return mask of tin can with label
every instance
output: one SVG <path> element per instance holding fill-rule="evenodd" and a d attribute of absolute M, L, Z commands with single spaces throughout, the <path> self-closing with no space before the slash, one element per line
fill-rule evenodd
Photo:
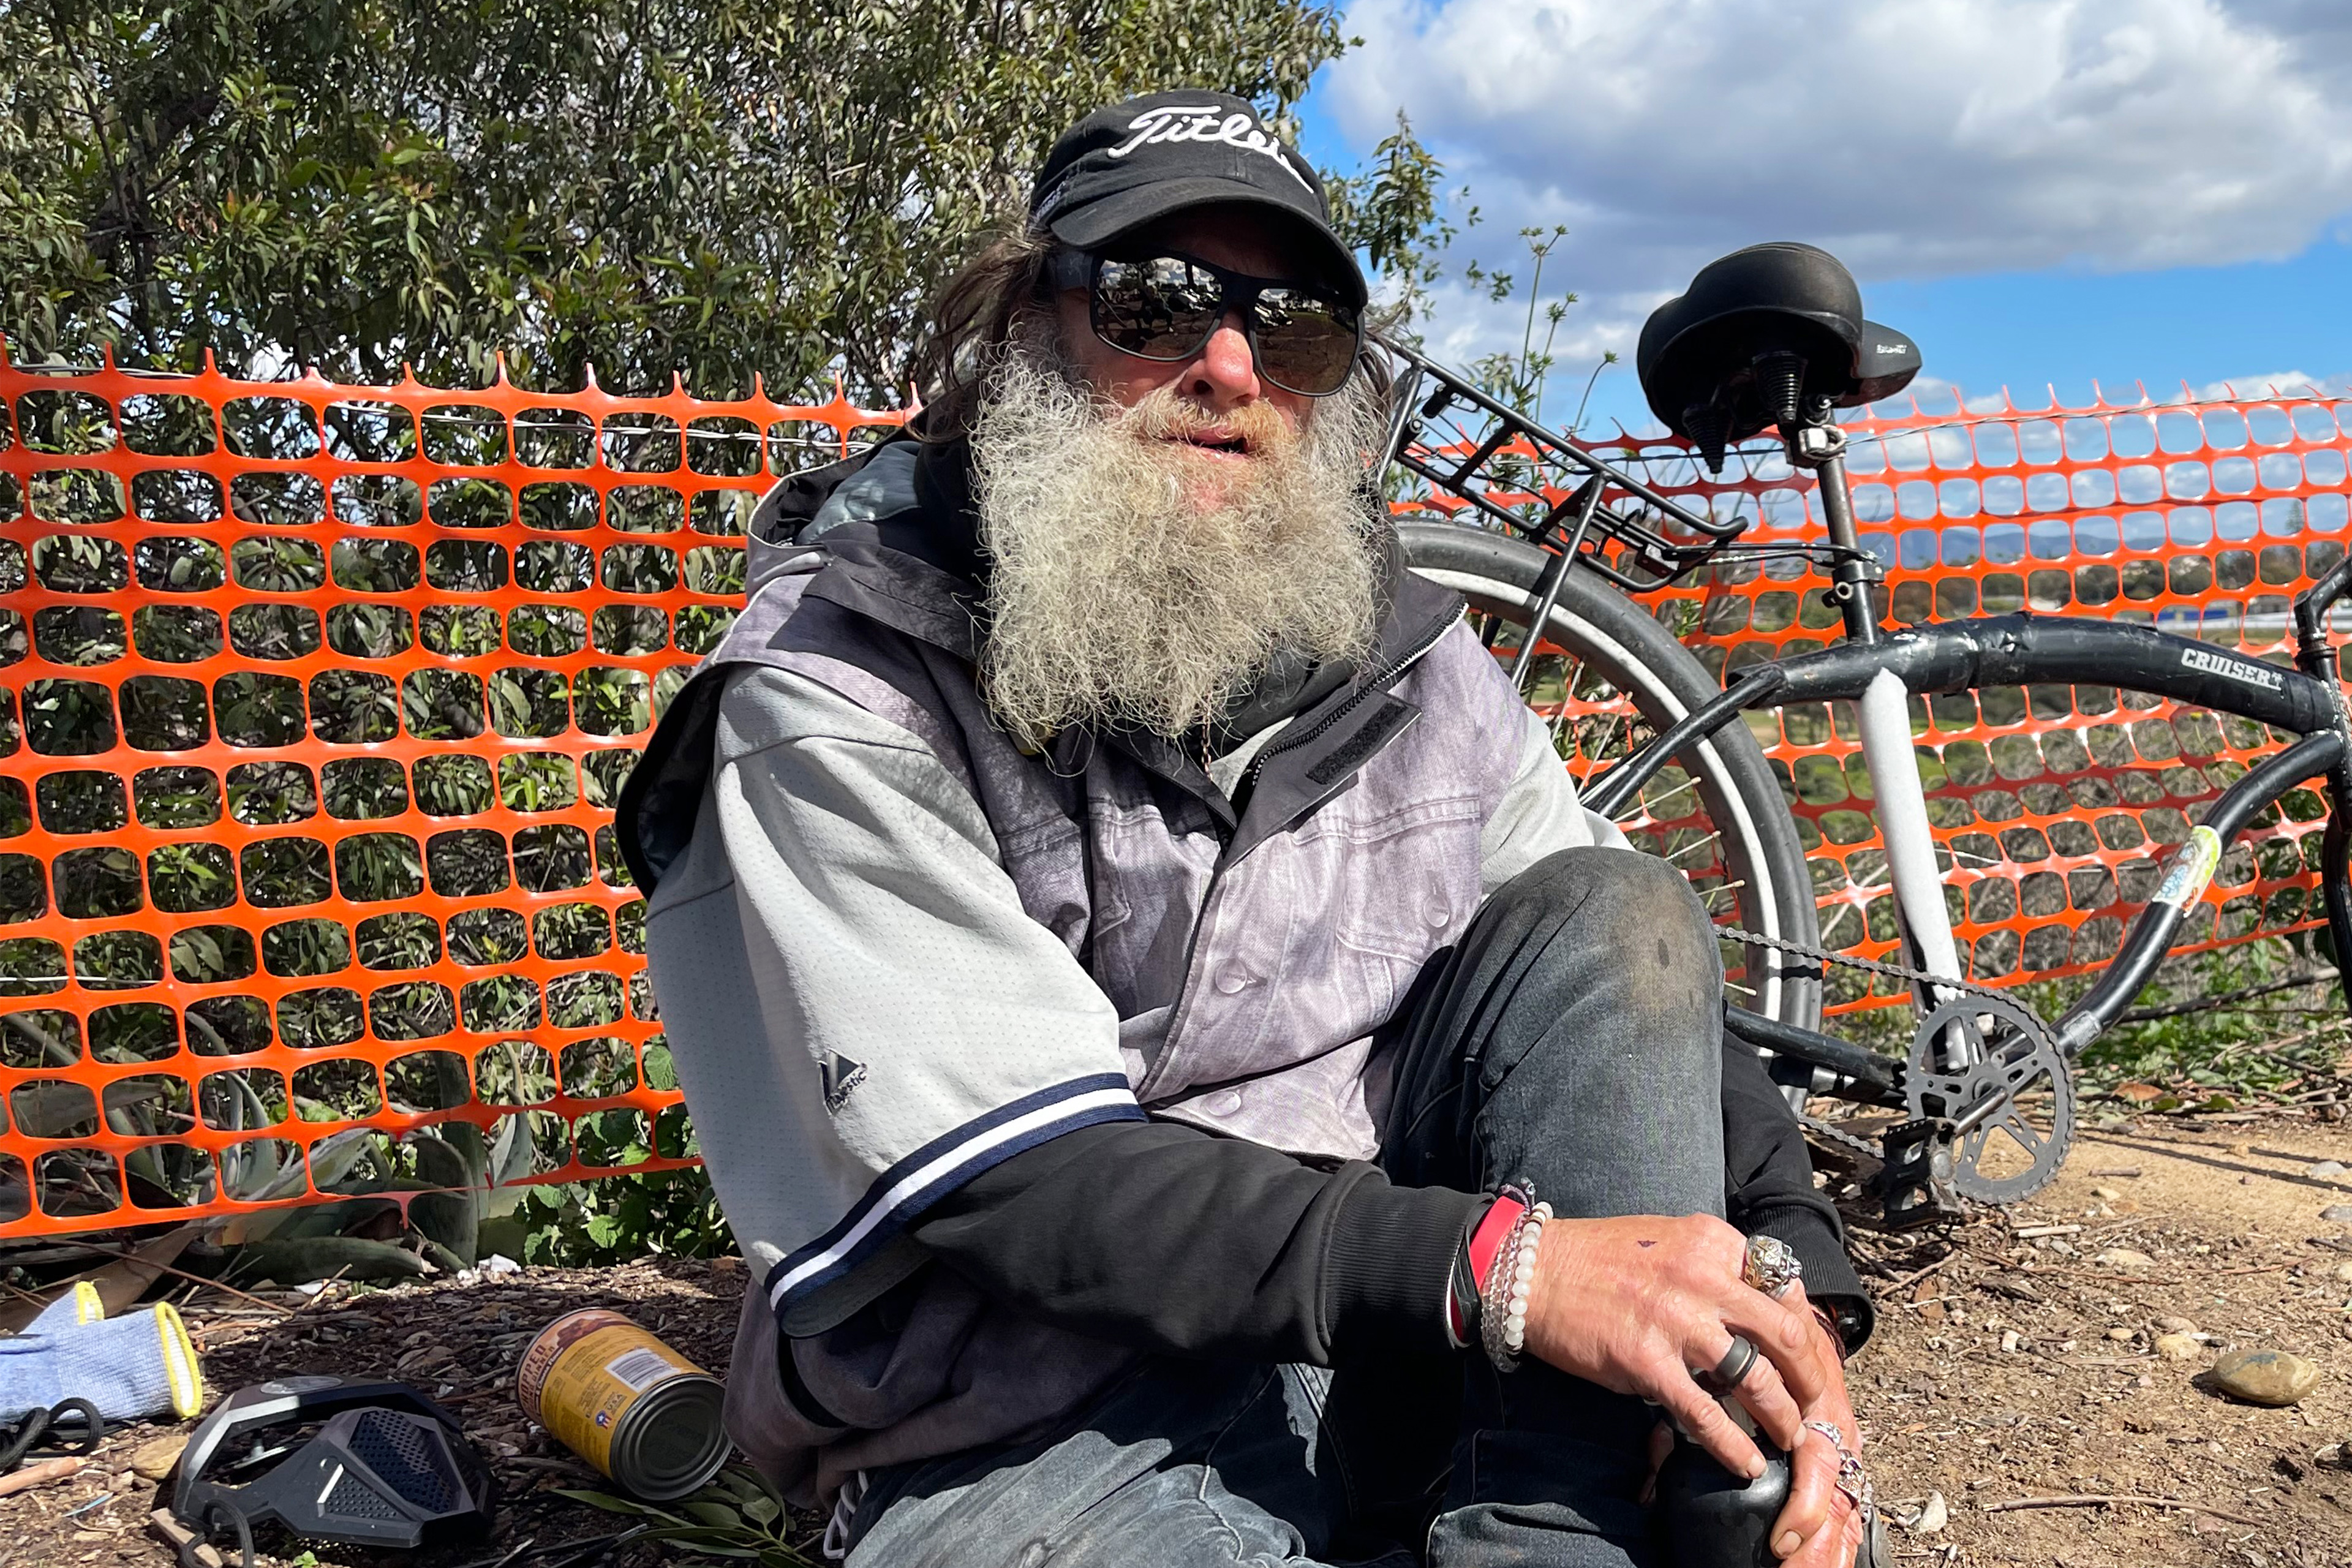
<path fill-rule="evenodd" d="M 621 1313 L 587 1308 L 560 1318 L 544 1329 L 525 1351 L 517 1372 L 517 1398 L 524 1414 L 626 1490 L 647 1501 L 666 1501 L 687 1496 L 708 1483 L 724 1465 L 730 1448 L 722 1424 L 723 1384 Z"/>

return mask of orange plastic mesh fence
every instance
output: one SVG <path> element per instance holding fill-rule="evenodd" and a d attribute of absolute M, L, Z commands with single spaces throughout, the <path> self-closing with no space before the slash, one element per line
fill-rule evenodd
<path fill-rule="evenodd" d="M 122 374 L 37 374 L 0 363 L 0 578 L 9 595 L 0 616 L 0 1235 L 37 1234 L 319 1199 L 354 1190 L 560 1178 L 688 1163 L 687 1129 L 643 969 L 643 906 L 614 851 L 609 808 L 659 709 L 732 618 L 745 576 L 740 534 L 768 476 L 834 458 L 895 414 L 772 402 L 534 394 L 505 384 L 467 392 Z"/>
<path fill-rule="evenodd" d="M 1893 620 L 1911 624 L 2030 609 L 2137 621 L 2286 665 L 2291 596 L 2344 556 L 2352 406 L 2308 394 L 2228 402 L 1980 412 L 1881 405 L 1845 426 L 1863 540 L 1886 566 Z M 1912 700 L 1915 732 L 1935 834 L 1948 859 L 1948 897 L 1974 977 L 1998 984 L 2080 973 L 2108 959 L 2201 807 L 2276 743 L 2257 724 L 2126 691 L 2057 686 Z M 1820 900 L 1825 944 L 1873 957 L 1895 954 L 1894 912 L 1851 703 L 1749 716 L 1799 820 Z M 1840 635 L 1824 575 L 1801 559 L 1718 561 L 1687 583 L 1642 599 L 1719 678 L 1757 662 L 1819 647 Z M 2182 943 L 2207 946 L 2318 924 L 2321 796 L 2297 789 L 2228 853 Z M 1735 454 L 1719 481 L 1703 474 L 1681 443 L 1623 438 L 1600 449 L 1685 501 L 1752 521 L 1744 542 L 1790 543 L 1823 538 L 1816 485 L 1775 451 Z M 1637 843 L 1676 857 L 1704 889 L 1726 874 L 1675 773 L 1644 794 L 1651 810 L 1630 825 Z M 1594 770 L 1625 751 L 1622 696 L 1581 689 L 1550 695 L 1585 722 L 1566 726 L 1573 770 Z M 1899 1000 L 1900 984 L 1833 970 L 1832 1011 Z"/>
<path fill-rule="evenodd" d="M 0 1237 L 318 1201 L 363 1187 L 560 1179 L 688 1163 L 688 1131 L 643 969 L 641 906 L 614 850 L 609 807 L 656 715 L 740 603 L 744 521 L 772 476 L 830 458 L 901 416 L 831 405 L 470 390 L 28 372 L 0 363 Z M 2277 659 L 2291 593 L 2342 554 L 2347 441 L 2334 405 L 2305 398 L 2156 409 L 1873 415 L 1850 426 L 1860 505 L 1902 621 L 2030 607 L 2136 617 Z M 2271 742 L 2253 728 L 2109 691 L 2042 689 L 1935 700 L 1917 714 L 1937 834 L 1960 868 L 1951 893 L 1979 977 L 2064 973 L 2105 957 L 2199 805 Z M 1850 712 L 1795 710 L 1761 719 L 1813 856 L 1829 941 L 1873 954 L 1894 935 Z M 1835 635 L 1803 563 L 1727 565 L 1646 602 L 1720 673 Z M 2304 793 L 2224 861 L 2197 937 L 2218 942 L 2311 923 L 2318 801 Z M 1808 482 L 1770 457 L 1709 481 L 1675 444 L 1626 441 L 1618 454 L 1676 492 L 1757 518 L 1761 540 L 1813 538 Z M 1696 827 L 1654 789 L 1636 837 L 1677 855 Z M 1623 748 L 1603 725 L 1577 728 L 1575 767 Z M 1577 687 L 1559 695 L 1577 712 L 1617 712 L 1622 700 Z"/>

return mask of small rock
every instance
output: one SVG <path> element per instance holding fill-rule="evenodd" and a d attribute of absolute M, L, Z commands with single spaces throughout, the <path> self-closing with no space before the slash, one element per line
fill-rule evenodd
<path fill-rule="evenodd" d="M 130 1458 L 130 1468 L 139 1476 L 151 1481 L 160 1482 L 171 1473 L 189 1442 L 189 1433 L 183 1432 L 161 1436 L 142 1445 Z"/>
<path fill-rule="evenodd" d="M 2108 1330 L 2105 1336 L 2109 1341 L 2120 1343 L 2131 1342 L 2136 1336 L 2137 1331 L 2125 1327 L 2118 1327 Z"/>
<path fill-rule="evenodd" d="M 2154 1326 L 2160 1333 L 2189 1335 L 2198 1332 L 2198 1325 L 2192 1321 L 2178 1316 L 2159 1316 L 2154 1320 Z"/>
<path fill-rule="evenodd" d="M 2343 1163 L 2329 1159 L 2320 1161 L 2308 1167 L 2305 1173 L 2308 1176 L 2315 1178 L 2329 1178 L 2346 1174 L 2347 1168 Z"/>
<path fill-rule="evenodd" d="M 2126 1247 L 2113 1247 L 2100 1253 L 2092 1260 L 2098 1266 L 2120 1268 L 2141 1268 L 2154 1267 L 2156 1260 L 2149 1255 Z"/>
<path fill-rule="evenodd" d="M 2201 1350 L 2199 1342 L 2187 1333 L 2174 1332 L 2162 1335 L 2154 1342 L 2154 1349 L 2158 1354 L 2167 1360 L 2179 1361 L 2199 1360 Z"/>
<path fill-rule="evenodd" d="M 2338 1204 L 2326 1206 L 2321 1210 L 2319 1216 L 2322 1220 L 2336 1223 L 2352 1223 L 2352 1205 Z"/>
<path fill-rule="evenodd" d="M 2331 1273 L 2331 1277 L 2336 1282 L 2352 1284 L 2352 1259 L 2336 1264 Z"/>
<path fill-rule="evenodd" d="M 2270 1406 L 2294 1405 L 2317 1384 L 2321 1370 L 2310 1362 L 2289 1352 L 2259 1349 L 2242 1349 L 2226 1353 L 2213 1365 L 2212 1373 L 2215 1384 L 2226 1393 L 2250 1403 Z"/>
<path fill-rule="evenodd" d="M 1948 1508 L 1940 1491 L 1932 1491 L 1916 1520 L 1908 1527 L 1913 1532 L 1925 1534 L 1939 1532 L 1948 1525 L 1949 1517 Z"/>
<path fill-rule="evenodd" d="M 2102 1202 L 2111 1202 L 2121 1197 L 2122 1194 L 2120 1190 L 2112 1186 L 2100 1185 L 2091 1188 L 2091 1195 L 2095 1199 Z"/>
<path fill-rule="evenodd" d="M 2016 1330 L 2005 1330 L 2000 1337 L 2000 1347 L 2002 1352 L 2013 1353 L 2019 1350 L 2023 1340 Z"/>

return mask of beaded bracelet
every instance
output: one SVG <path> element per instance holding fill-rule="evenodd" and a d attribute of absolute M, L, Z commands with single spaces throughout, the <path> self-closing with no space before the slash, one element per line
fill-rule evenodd
<path fill-rule="evenodd" d="M 1537 1203 L 1524 1210 L 1501 1244 L 1482 1290 L 1479 1338 L 1490 1361 L 1503 1373 L 1514 1370 L 1523 1349 L 1536 1262 L 1543 1228 L 1554 1215 L 1548 1203 Z"/>

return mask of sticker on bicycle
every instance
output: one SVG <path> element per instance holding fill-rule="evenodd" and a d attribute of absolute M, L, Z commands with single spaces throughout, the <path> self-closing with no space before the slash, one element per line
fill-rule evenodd
<path fill-rule="evenodd" d="M 2174 858 L 2151 901 L 2184 910 L 2201 896 L 2215 874 L 2222 851 L 2221 836 L 2210 826 L 2200 825 L 2193 827 L 2189 837 Z"/>
<path fill-rule="evenodd" d="M 2284 689 L 2284 673 L 2267 665 L 2234 658 L 2202 648 L 2190 648 L 2182 651 L 2181 661 L 2184 666 L 2241 683 L 2275 691 Z"/>

